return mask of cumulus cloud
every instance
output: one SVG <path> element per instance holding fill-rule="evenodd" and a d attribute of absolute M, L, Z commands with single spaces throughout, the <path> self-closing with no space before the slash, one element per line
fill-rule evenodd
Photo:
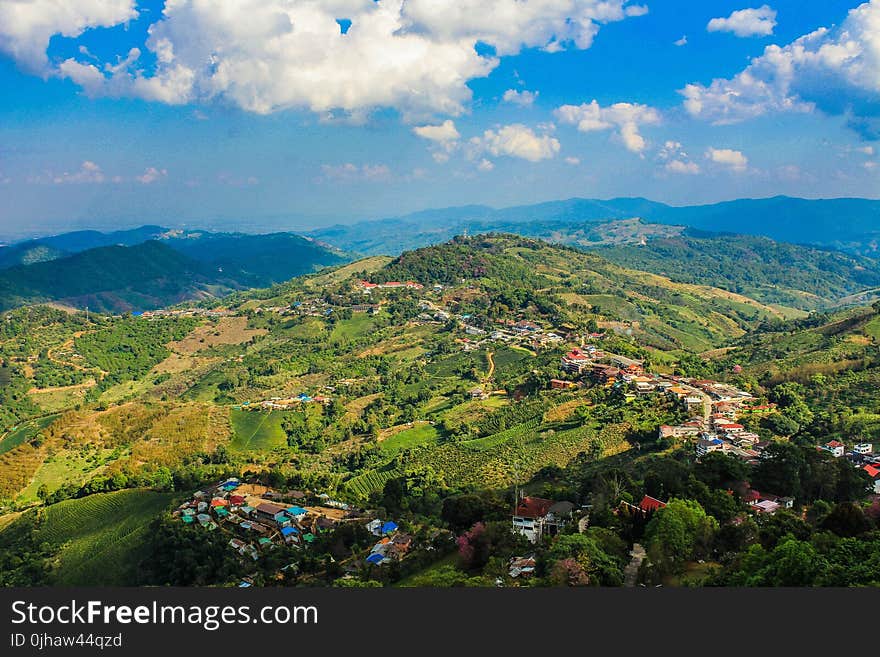
<path fill-rule="evenodd" d="M 92 184 L 103 183 L 107 179 L 100 166 L 94 162 L 87 160 L 83 162 L 78 170 L 73 172 L 64 172 L 60 174 L 52 176 L 52 182 L 56 184 Z"/>
<path fill-rule="evenodd" d="M 141 176 L 136 176 L 137 181 L 143 184 L 151 184 L 166 178 L 168 174 L 166 169 L 158 169 L 154 167 L 148 167 Z"/>
<path fill-rule="evenodd" d="M 701 170 L 698 164 L 692 161 L 680 142 L 668 140 L 657 153 L 657 158 L 664 163 L 664 169 L 670 173 L 694 175 L 700 173 Z"/>
<path fill-rule="evenodd" d="M 351 163 L 345 163 L 339 165 L 323 164 L 321 167 L 321 180 L 328 181 L 335 181 L 354 182 L 358 181 L 377 182 L 390 180 L 391 176 L 391 170 L 387 165 L 381 164 L 368 164 L 358 165 Z"/>
<path fill-rule="evenodd" d="M 487 152 L 494 156 L 506 156 L 519 158 L 534 162 L 553 158 L 559 153 L 561 146 L 557 139 L 548 134 L 537 135 L 531 128 L 521 124 L 512 124 L 493 130 L 486 130 L 481 137 L 475 137 L 470 140 L 470 146 L 475 153 Z"/>
<path fill-rule="evenodd" d="M 700 173 L 700 166 L 693 162 L 687 162 L 680 160 L 672 160 L 667 162 L 664 168 L 671 173 L 695 175 Z"/>
<path fill-rule="evenodd" d="M 0 5 L 0 50 L 12 57 L 24 68 L 32 72 L 43 73 L 49 65 L 46 52 L 51 38 L 55 35 L 76 38 L 89 28 L 110 27 L 124 23 L 138 16 L 134 0 L 1 0 Z"/>
<path fill-rule="evenodd" d="M 539 94 L 537 91 L 533 92 L 526 90 L 520 91 L 513 89 L 508 89 L 503 95 L 503 101 L 527 107 L 533 105 Z"/>
<path fill-rule="evenodd" d="M 640 126 L 660 123 L 661 117 L 656 109 L 645 105 L 628 103 L 617 103 L 603 108 L 594 99 L 590 104 L 585 103 L 578 106 L 572 105 L 563 105 L 555 110 L 555 117 L 564 124 L 576 125 L 579 131 L 584 132 L 614 130 L 627 149 L 640 154 L 647 147 L 647 143 L 640 133 Z"/>
<path fill-rule="evenodd" d="M 285 0 L 168 0 L 159 18 L 150 25 L 148 38 L 117 61 L 100 62 L 83 53 L 59 64 L 53 73 L 72 79 L 91 95 L 132 96 L 173 105 L 221 99 L 258 114 L 288 109 L 308 109 L 322 116 L 337 112 L 359 116 L 377 107 L 395 108 L 413 122 L 420 117 L 461 114 L 470 100 L 469 80 L 488 76 L 504 56 L 515 55 L 524 48 L 542 48 L 548 51 L 589 48 L 602 24 L 645 13 L 640 5 L 628 6 L 627 0 Z M 0 0 L 0 47 L 21 61 L 45 58 L 46 47 L 53 34 L 77 35 L 87 27 L 118 24 L 136 15 L 133 0 Z M 28 20 L 18 17 L 19 12 L 33 14 Z M 347 17 L 346 30 L 336 19 Z M 476 52 L 477 43 L 490 47 Z"/>
<path fill-rule="evenodd" d="M 483 172 L 487 172 L 492 171 L 495 167 L 494 163 L 489 160 L 484 158 L 479 162 L 477 166 L 478 170 Z"/>
<path fill-rule="evenodd" d="M 729 168 L 737 172 L 743 172 L 747 170 L 748 162 L 748 158 L 740 151 L 729 149 L 718 149 L 711 147 L 707 149 L 705 156 L 712 162 Z"/>
<path fill-rule="evenodd" d="M 439 125 L 433 125 L 417 126 L 413 128 L 413 132 L 418 136 L 435 142 L 446 143 L 458 140 L 460 135 L 452 120 L 447 120 Z"/>
<path fill-rule="evenodd" d="M 831 115 L 846 116 L 849 125 L 867 139 L 880 139 L 880 0 L 872 0 L 852 9 L 839 27 L 821 28 L 783 47 L 770 45 L 740 73 L 729 79 L 715 79 L 709 85 L 689 84 L 680 93 L 685 97 L 684 106 L 691 115 L 719 124 L 732 123 L 776 112 L 796 111 L 809 112 L 817 109 Z"/>
<path fill-rule="evenodd" d="M 676 46 L 681 47 L 687 45 L 688 41 L 687 37 L 688 36 L 684 35 L 682 37 L 674 42 L 672 43 Z"/>
<path fill-rule="evenodd" d="M 711 19 L 707 25 L 707 31 L 712 32 L 731 32 L 739 37 L 768 36 L 772 34 L 776 24 L 777 12 L 768 5 L 764 5 L 759 8 L 752 8 L 735 11 L 725 18 L 721 17 Z"/>

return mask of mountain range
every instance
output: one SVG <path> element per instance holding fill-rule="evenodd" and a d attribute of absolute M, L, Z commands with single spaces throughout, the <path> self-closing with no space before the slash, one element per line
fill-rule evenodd
<path fill-rule="evenodd" d="M 523 233 L 538 237 L 537 231 L 549 231 L 552 227 L 602 223 L 620 219 L 639 218 L 648 223 L 683 226 L 707 231 L 766 236 L 777 241 L 826 246 L 861 254 L 872 254 L 877 251 L 880 232 L 880 201 L 848 198 L 811 200 L 780 196 L 766 199 L 743 199 L 709 205 L 676 207 L 640 198 L 620 198 L 601 200 L 577 198 L 494 210 L 485 206 L 467 206 L 424 211 L 399 217 L 329 227 L 309 232 L 310 236 L 329 242 L 344 250 L 364 254 L 397 253 L 431 243 L 439 243 L 457 234 L 493 231 Z"/>
<path fill-rule="evenodd" d="M 476 205 L 424 211 L 400 217 L 327 227 L 303 235 L 287 232 L 256 234 L 173 229 L 152 225 L 114 232 L 80 231 L 20 242 L 0 249 L 0 309 L 43 300 L 109 311 L 146 310 L 182 301 L 224 295 L 233 290 L 268 286 L 324 267 L 344 263 L 360 255 L 391 255 L 445 242 L 457 235 L 493 233 L 514 234 L 598 252 L 607 260 L 627 268 L 662 275 L 677 283 L 709 285 L 798 312 L 872 300 L 880 286 L 880 263 L 875 259 L 880 218 L 880 201 L 861 199 L 810 200 L 779 197 L 767 199 L 747 199 L 703 206 L 675 207 L 640 198 L 574 199 L 500 209 Z M 150 241 L 152 248 L 139 248 Z"/>

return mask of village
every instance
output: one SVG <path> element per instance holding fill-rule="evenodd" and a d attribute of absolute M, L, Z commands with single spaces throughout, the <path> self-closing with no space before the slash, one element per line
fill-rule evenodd
<path fill-rule="evenodd" d="M 244 560 L 258 561 L 265 552 L 283 545 L 305 550 L 322 535 L 349 523 L 360 523 L 376 540 L 367 553 L 355 556 L 349 566 L 350 570 L 357 570 L 357 560 L 369 565 L 380 566 L 403 559 L 413 545 L 413 537 L 401 531 L 396 521 L 380 519 L 375 513 L 352 507 L 325 494 L 314 494 L 296 490 L 282 492 L 265 485 L 243 482 L 237 478 L 230 478 L 192 493 L 191 499 L 181 504 L 172 514 L 184 524 L 200 527 L 208 532 L 220 532 L 229 536 L 228 546 Z M 249 585 L 245 579 L 241 585 Z"/>

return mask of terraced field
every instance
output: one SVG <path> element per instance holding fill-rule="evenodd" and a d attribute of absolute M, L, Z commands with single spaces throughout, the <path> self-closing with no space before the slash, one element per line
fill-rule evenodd
<path fill-rule="evenodd" d="M 170 505 L 174 495 L 139 489 L 93 495 L 61 502 L 42 510 L 35 538 L 58 548 L 54 561 L 54 579 L 58 585 L 96 585 L 103 586 L 120 585 L 134 581 L 149 524 L 159 513 Z"/>

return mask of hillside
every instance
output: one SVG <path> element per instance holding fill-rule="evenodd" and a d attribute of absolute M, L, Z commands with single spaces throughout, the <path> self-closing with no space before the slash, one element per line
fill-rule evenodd
<path fill-rule="evenodd" d="M 805 310 L 815 309 L 828 305 L 829 301 L 840 299 L 864 290 L 880 286 L 880 264 L 874 259 L 834 251 L 777 242 L 767 238 L 742 235 L 712 234 L 690 229 L 679 235 L 647 238 L 639 245 L 627 244 L 595 247 L 602 256 L 623 266 L 654 272 L 681 282 L 706 284 L 734 291 L 767 303 L 785 305 Z"/>
<path fill-rule="evenodd" d="M 205 264 L 214 269 L 222 269 L 227 276 L 234 276 L 239 283 L 253 287 L 262 287 L 282 282 L 294 277 L 310 273 L 322 267 L 337 265 L 350 260 L 346 255 L 325 245 L 291 233 L 279 233 L 259 235 L 236 233 L 216 233 L 189 231 L 181 233 L 168 233 L 161 242 L 192 259 Z"/>
<path fill-rule="evenodd" d="M 55 260 L 10 268 L 0 273 L 0 310 L 28 303 L 52 301 L 80 308 L 87 306 L 95 312 L 120 312 L 157 308 L 187 300 L 226 293 L 236 286 L 235 281 L 221 277 L 207 266 L 195 261 L 156 241 L 149 241 L 133 247 L 116 246 L 100 247 Z"/>

